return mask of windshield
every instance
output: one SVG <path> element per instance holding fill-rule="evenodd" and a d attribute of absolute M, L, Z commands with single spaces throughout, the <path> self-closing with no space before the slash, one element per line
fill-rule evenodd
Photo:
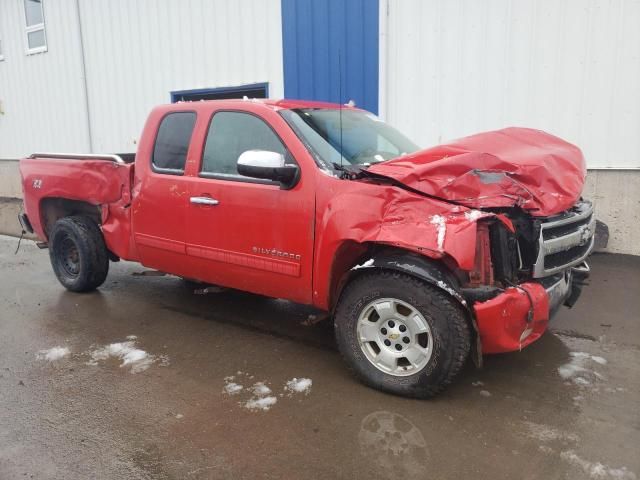
<path fill-rule="evenodd" d="M 376 116 L 368 112 L 359 110 L 310 108 L 306 109 L 283 110 L 280 113 L 301 139 L 305 142 L 321 165 L 333 170 L 335 165 L 357 165 L 366 166 L 417 151 L 419 147 L 395 129 L 382 121 Z M 342 159 L 340 154 L 342 149 Z"/>

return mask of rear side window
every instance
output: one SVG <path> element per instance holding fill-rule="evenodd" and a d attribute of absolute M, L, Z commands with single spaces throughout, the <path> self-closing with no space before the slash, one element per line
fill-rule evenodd
<path fill-rule="evenodd" d="M 183 173 L 187 154 L 196 118 L 195 112 L 174 112 L 165 116 L 161 122 L 155 142 L 152 159 L 152 164 L 155 170 L 168 173 Z"/>
<path fill-rule="evenodd" d="M 237 160 L 241 154 L 249 150 L 265 150 L 280 153 L 286 156 L 287 151 L 281 140 L 263 120 L 251 114 L 238 112 L 223 111 L 214 114 L 209 127 L 203 155 L 202 172 L 227 175 L 239 175 L 237 168 Z"/>

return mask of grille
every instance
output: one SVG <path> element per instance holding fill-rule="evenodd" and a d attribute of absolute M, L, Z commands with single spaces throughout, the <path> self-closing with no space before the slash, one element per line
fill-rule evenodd
<path fill-rule="evenodd" d="M 589 215 L 588 217 L 578 221 L 574 223 L 552 227 L 545 228 L 543 231 L 543 239 L 545 240 L 552 239 L 565 236 L 572 233 L 577 229 L 584 225 L 588 225 L 591 221 L 593 215 Z"/>
<path fill-rule="evenodd" d="M 557 268 L 559 267 L 564 268 L 575 260 L 584 258 L 590 252 L 591 243 L 571 248 L 569 250 L 545 256 L 544 261 L 544 265 L 546 270 Z"/>
<path fill-rule="evenodd" d="M 583 200 L 572 209 L 559 216 L 547 219 L 541 223 L 538 250 L 538 255 L 533 267 L 533 276 L 537 278 L 549 276 L 581 263 L 589 254 L 593 248 L 595 227 L 595 219 L 591 203 Z"/>

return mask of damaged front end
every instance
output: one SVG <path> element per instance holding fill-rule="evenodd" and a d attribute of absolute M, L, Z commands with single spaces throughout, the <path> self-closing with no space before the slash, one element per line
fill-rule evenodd
<path fill-rule="evenodd" d="M 521 128 L 508 128 L 501 130 L 478 134 L 371 166 L 366 173 L 393 180 L 395 184 L 428 197 L 445 201 L 483 214 L 477 218 L 477 237 L 473 268 L 469 269 L 459 263 L 461 290 L 476 320 L 483 353 L 494 353 L 518 350 L 539 338 L 546 329 L 550 317 L 564 304 L 570 306 L 578 299 L 581 283 L 589 273 L 585 260 L 593 248 L 596 221 L 591 203 L 580 199 L 586 173 L 584 158 L 579 148 L 543 131 Z"/>
<path fill-rule="evenodd" d="M 538 339 L 546 330 L 549 320 L 563 304 L 572 307 L 580 294 L 581 287 L 589 272 L 586 259 L 594 247 L 595 218 L 591 202 L 581 201 L 572 208 L 560 214 L 549 217 L 534 217 L 520 210 L 504 213 L 511 222 L 490 220 L 479 223 L 476 262 L 462 293 L 473 308 L 484 353 L 497 353 L 518 350 Z"/>
<path fill-rule="evenodd" d="M 584 157 L 578 147 L 543 131 L 521 128 L 508 128 L 466 137 L 449 143 L 384 160 L 382 154 L 372 164 L 336 165 L 339 179 L 357 180 L 344 187 L 334 183 L 319 189 L 318 202 L 318 258 L 316 271 L 321 278 L 343 278 L 339 269 L 331 269 L 333 254 L 344 242 L 362 247 L 354 256 L 372 259 L 362 267 L 404 270 L 449 293 L 468 311 L 479 338 L 477 353 L 495 353 L 519 350 L 539 338 L 546 329 L 550 318 L 563 304 L 572 306 L 589 271 L 585 261 L 594 246 L 595 219 L 591 203 L 581 199 L 586 173 Z M 393 248 L 405 253 L 406 261 L 389 260 L 374 248 Z M 453 277 L 440 275 L 426 264 L 421 267 L 415 255 L 425 257 L 425 263 L 442 265 Z M 317 290 L 315 297 L 335 299 L 337 294 Z M 330 182 L 321 176 L 320 182 Z"/>

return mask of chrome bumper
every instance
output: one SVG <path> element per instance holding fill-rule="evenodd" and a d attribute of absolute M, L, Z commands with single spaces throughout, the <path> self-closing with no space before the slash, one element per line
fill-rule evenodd
<path fill-rule="evenodd" d="M 549 304 L 549 318 L 552 318 L 562 305 L 563 305 L 571 298 L 571 306 L 575 302 L 580 294 L 581 285 L 576 285 L 574 281 L 576 276 L 579 276 L 582 280 L 589 275 L 590 269 L 586 262 L 582 260 L 582 263 L 566 270 L 556 281 L 545 287 L 548 296 Z"/>

